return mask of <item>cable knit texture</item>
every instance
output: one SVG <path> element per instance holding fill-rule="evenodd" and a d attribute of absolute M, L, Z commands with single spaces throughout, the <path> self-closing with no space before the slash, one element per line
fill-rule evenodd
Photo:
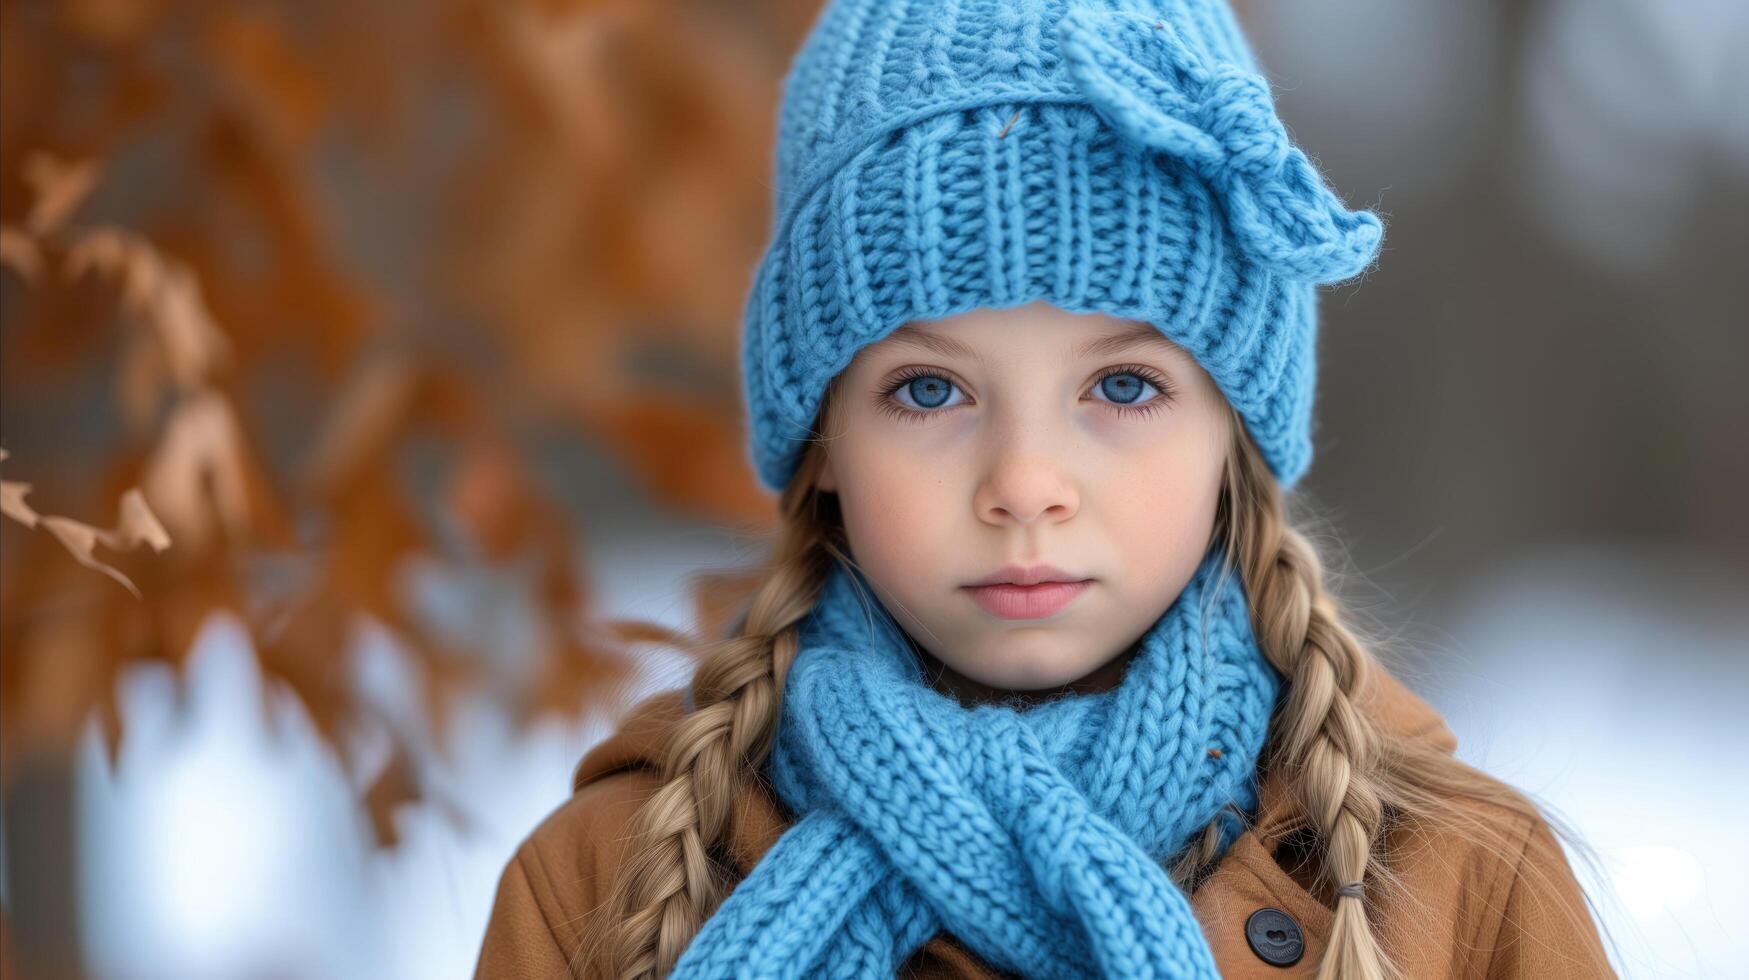
<path fill-rule="evenodd" d="M 1071 312 L 1099 312 L 1152 324 L 1198 359 L 1242 416 L 1278 480 L 1291 488 L 1310 465 L 1318 286 L 1358 276 L 1376 256 L 1383 228 L 1374 213 L 1347 211 L 1281 126 L 1267 82 L 1224 0 L 828 0 L 785 78 L 776 154 L 774 227 L 746 303 L 742 353 L 753 462 L 763 484 L 776 491 L 788 482 L 809 439 L 825 386 L 859 351 L 907 322 L 1044 300 Z"/>
<path fill-rule="evenodd" d="M 1281 681 L 1255 644 L 1239 574 L 1222 570 L 1219 545 L 1212 548 L 1178 598 L 1145 633 L 1120 685 L 1106 692 L 1058 697 L 1033 706 L 985 703 L 968 709 L 928 685 L 907 638 L 858 573 L 837 566 L 801 629 L 802 645 L 785 684 L 784 708 L 767 775 L 796 820 L 708 920 L 680 958 L 674 977 L 891 978 L 914 950 L 945 927 L 992 965 L 1030 977 L 1217 977 L 1214 959 L 1186 895 L 1170 881 L 1166 868 L 1211 820 L 1221 818 L 1223 852 L 1257 804 L 1256 766 Z"/>

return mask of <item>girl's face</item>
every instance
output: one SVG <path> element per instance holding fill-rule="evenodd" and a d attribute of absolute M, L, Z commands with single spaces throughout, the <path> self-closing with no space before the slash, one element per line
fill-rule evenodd
<path fill-rule="evenodd" d="M 860 352 L 841 377 L 820 488 L 838 494 L 851 552 L 886 608 L 941 667 L 946 685 L 962 694 L 1116 684 L 1134 644 L 1181 592 L 1210 545 L 1231 425 L 1222 393 L 1196 361 L 1147 324 L 1104 315 L 1072 313 L 1040 301 L 1000 311 L 986 308 L 938 320 L 913 322 Z M 1046 564 L 1080 586 L 970 588 L 1014 565 L 1027 570 Z"/>

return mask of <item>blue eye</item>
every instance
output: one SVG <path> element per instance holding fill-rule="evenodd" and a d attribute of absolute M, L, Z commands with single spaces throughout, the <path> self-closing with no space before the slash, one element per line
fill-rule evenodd
<path fill-rule="evenodd" d="M 913 416 L 927 414 L 943 407 L 957 386 L 948 378 L 939 374 L 920 370 L 904 375 L 889 384 L 883 393 L 882 405 L 892 411 L 907 413 Z M 907 404 L 900 396 L 909 396 L 915 404 Z"/>
<path fill-rule="evenodd" d="M 1121 414 L 1146 415 L 1170 406 L 1175 399 L 1176 389 L 1166 377 L 1150 369 L 1137 365 L 1126 365 L 1109 369 L 1096 380 L 1092 391 L 1105 395 Z M 1158 392 L 1157 397 L 1142 399 L 1144 393 L 1150 387 Z"/>
<path fill-rule="evenodd" d="M 1142 395 L 1144 387 L 1153 387 L 1150 383 L 1131 372 L 1108 374 L 1100 380 L 1097 388 L 1113 401 L 1119 404 L 1129 405 Z"/>
<path fill-rule="evenodd" d="M 938 376 L 921 376 L 905 383 L 897 390 L 907 392 L 922 408 L 938 408 L 947 400 L 953 388 L 952 382 Z"/>

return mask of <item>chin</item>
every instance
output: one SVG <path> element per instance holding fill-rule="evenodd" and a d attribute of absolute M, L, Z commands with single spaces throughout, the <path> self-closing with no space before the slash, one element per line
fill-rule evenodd
<path fill-rule="evenodd" d="M 1009 665 L 1009 669 L 986 676 L 966 674 L 972 679 L 990 687 L 1019 692 L 1043 691 L 1058 688 L 1071 683 L 1087 672 L 1066 671 L 1059 665 L 1024 665 Z"/>

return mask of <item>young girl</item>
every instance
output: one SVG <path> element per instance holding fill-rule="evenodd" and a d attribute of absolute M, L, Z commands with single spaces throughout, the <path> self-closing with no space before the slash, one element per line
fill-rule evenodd
<path fill-rule="evenodd" d="M 1377 216 L 1345 209 L 1290 140 L 1225 0 L 830 0 L 786 79 L 777 153 L 777 224 L 747 305 L 743 368 L 757 474 L 781 496 L 782 530 L 734 635 L 711 642 L 689 687 L 647 700 L 578 766 L 574 795 L 527 838 L 504 873 L 477 969 L 481 977 L 994 977 L 1583 977 L 1611 975 L 1595 926 L 1549 821 L 1524 796 L 1457 760 L 1444 721 L 1375 662 L 1325 589 L 1318 554 L 1285 517 L 1285 497 L 1310 465 L 1317 288 L 1364 272 L 1382 240 Z"/>

